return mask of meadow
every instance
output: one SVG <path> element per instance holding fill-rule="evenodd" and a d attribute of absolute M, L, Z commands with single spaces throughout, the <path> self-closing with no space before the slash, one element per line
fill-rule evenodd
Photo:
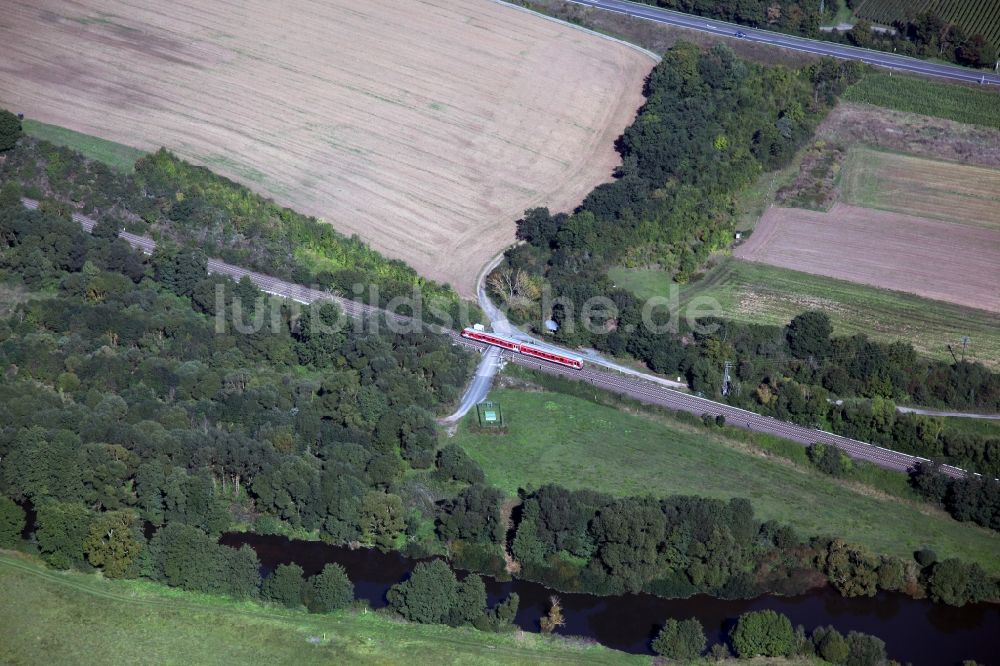
<path fill-rule="evenodd" d="M 648 659 L 596 646 L 584 646 L 531 633 L 490 634 L 467 628 L 412 624 L 391 619 L 381 613 L 346 611 L 321 615 L 179 590 L 147 582 L 102 579 L 95 575 L 50 571 L 20 555 L 0 551 L 0 647 L 0 662 L 11 664 L 43 663 L 54 666 L 158 664 L 189 664 L 230 666 L 235 663 L 298 665 L 308 663 L 355 664 L 648 664 Z"/>
<path fill-rule="evenodd" d="M 58 126 L 45 124 L 29 118 L 22 121 L 25 134 L 51 143 L 78 151 L 86 157 L 103 163 L 120 172 L 129 173 L 133 171 L 136 161 L 146 154 L 141 150 Z"/>
<path fill-rule="evenodd" d="M 348 0 L 297 2 L 294 13 L 264 0 L 233 5 L 216 3 L 88 0 L 49 8 L 21 0 L 6 8 L 0 34 L 6 66 L 0 69 L 0 104 L 41 122 L 148 151 L 164 145 L 180 157 L 212 169 L 305 214 L 322 218 L 347 235 L 357 233 L 376 250 L 408 263 L 426 277 L 454 286 L 465 296 L 473 296 L 473 279 L 490 258 L 514 240 L 515 220 L 526 208 L 544 204 L 556 210 L 572 208 L 596 185 L 610 179 L 620 159 L 613 144 L 643 103 L 642 84 L 654 61 L 641 51 L 502 4 L 475 0 L 375 0 L 361 4 Z"/>
<path fill-rule="evenodd" d="M 946 221 L 992 228 L 1000 232 L 1000 170 L 876 150 L 858 145 L 848 150 L 842 178 L 843 200 L 849 204 Z"/>
<path fill-rule="evenodd" d="M 759 517 L 789 523 L 803 536 L 822 535 L 839 536 L 877 552 L 909 557 L 918 548 L 931 544 L 939 553 L 977 561 L 993 573 L 1000 572 L 1000 561 L 996 556 L 1000 534 L 959 522 L 923 503 L 889 495 L 870 486 L 839 481 L 720 431 L 712 432 L 665 415 L 634 412 L 561 393 L 504 389 L 492 391 L 490 398 L 501 402 L 507 424 L 507 434 L 475 432 L 471 426 L 474 416 L 463 421 L 453 439 L 483 466 L 488 481 L 513 496 L 519 488 L 531 488 L 552 482 L 574 489 L 589 488 L 621 496 L 688 494 L 718 498 L 749 497 Z"/>
<path fill-rule="evenodd" d="M 1000 367 L 1000 314 L 922 298 L 914 295 L 763 264 L 740 261 L 729 257 L 720 257 L 717 264 L 695 280 L 679 287 L 679 302 L 683 307 L 698 295 L 714 299 L 720 304 L 725 317 L 752 323 L 784 325 L 806 309 L 821 309 L 830 316 L 836 335 L 864 334 L 879 341 L 906 340 L 922 355 L 941 360 L 952 359 L 947 345 L 959 345 L 963 335 L 971 338 L 971 358 L 993 368 Z M 658 270 L 617 268 L 610 272 L 613 282 L 643 298 L 668 295 L 671 282 L 668 274 Z"/>

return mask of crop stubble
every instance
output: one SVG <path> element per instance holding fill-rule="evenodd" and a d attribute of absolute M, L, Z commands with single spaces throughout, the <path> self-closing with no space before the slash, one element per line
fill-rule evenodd
<path fill-rule="evenodd" d="M 734 255 L 739 258 L 915 294 L 929 298 L 1000 313 L 1000 236 L 995 229 L 965 224 L 958 224 L 837 203 L 828 213 L 775 207 L 768 209 L 748 241 L 735 249 Z"/>
<path fill-rule="evenodd" d="M 18 0 L 7 5 L 0 35 L 5 57 L 0 62 L 0 103 L 36 119 L 145 149 L 165 145 L 183 157 L 208 166 L 290 206 L 326 220 L 345 233 L 357 233 L 380 251 L 408 262 L 426 276 L 455 285 L 464 295 L 472 295 L 475 275 L 488 259 L 514 239 L 514 220 L 525 208 L 544 204 L 556 210 L 573 208 L 592 187 L 609 179 L 619 160 L 612 144 L 642 104 L 642 82 L 653 63 L 639 51 L 485 0 L 302 0 L 296 3 L 121 0 L 82 0 L 72 3 Z"/>

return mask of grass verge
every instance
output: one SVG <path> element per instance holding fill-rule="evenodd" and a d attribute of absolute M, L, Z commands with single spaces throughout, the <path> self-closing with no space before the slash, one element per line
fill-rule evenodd
<path fill-rule="evenodd" d="M 879 470 L 870 472 L 883 487 L 881 491 L 862 484 L 839 481 L 782 457 L 804 457 L 804 448 L 769 437 L 754 445 L 724 431 L 710 431 L 667 415 L 638 412 L 556 392 L 537 393 L 513 388 L 492 391 L 490 398 L 501 402 L 507 424 L 507 434 L 473 433 L 469 417 L 462 421 L 453 440 L 482 465 L 488 481 L 512 495 L 521 487 L 530 488 L 551 482 L 575 489 L 589 488 L 621 496 L 688 494 L 719 498 L 746 497 L 751 500 L 758 516 L 791 524 L 803 535 L 838 535 L 877 552 L 909 557 L 918 548 L 930 544 L 940 554 L 978 562 L 992 573 L 1000 573 L 1000 534 L 954 520 L 927 504 L 891 496 L 885 490 L 908 494 L 902 479 L 887 482 Z"/>
<path fill-rule="evenodd" d="M 324 616 L 182 591 L 147 582 L 106 580 L 95 575 L 51 571 L 19 555 L 0 552 L 0 646 L 0 662 L 16 664 L 200 664 L 230 665 L 236 663 L 283 664 L 325 663 L 338 664 L 531 664 L 552 663 L 633 664 L 648 663 L 648 658 L 630 655 L 598 646 L 585 647 L 531 633 L 489 634 L 470 629 L 398 622 L 378 613 L 340 612 Z"/>
<path fill-rule="evenodd" d="M 740 261 L 727 256 L 698 279 L 679 287 L 679 302 L 682 308 L 697 296 L 715 299 L 719 303 L 724 317 L 752 323 L 785 325 L 793 317 L 808 309 L 822 309 L 830 315 L 836 336 L 863 333 L 876 340 L 885 341 L 906 340 L 921 354 L 939 360 L 951 360 L 947 345 L 960 346 L 962 336 L 971 336 L 970 357 L 994 369 L 1000 367 L 1000 315 L 907 294 L 767 265 Z M 668 295 L 671 283 L 668 274 L 657 270 L 636 270 L 617 268 L 610 272 L 611 279 L 618 285 L 633 292 L 641 299 Z"/>
<path fill-rule="evenodd" d="M 865 103 L 892 109 L 949 119 L 964 123 L 1000 128 L 1000 95 L 991 90 L 937 82 L 918 77 L 899 75 L 873 71 L 868 73 L 845 92 L 843 99 L 847 101 Z"/>
<path fill-rule="evenodd" d="M 78 151 L 89 158 L 101 162 L 118 171 L 125 173 L 133 171 L 135 162 L 146 153 L 135 148 L 57 126 L 27 119 L 23 121 L 23 130 L 27 135 Z"/>

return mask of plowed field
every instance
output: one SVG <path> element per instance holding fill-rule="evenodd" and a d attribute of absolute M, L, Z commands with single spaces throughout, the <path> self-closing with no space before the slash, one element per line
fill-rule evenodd
<path fill-rule="evenodd" d="M 296 3 L 123 0 L 15 0 L 5 3 L 0 28 L 0 104 L 38 120 L 148 150 L 163 145 L 301 211 L 321 217 L 345 233 L 357 233 L 382 252 L 407 262 L 429 277 L 453 283 L 463 294 L 472 295 L 474 276 L 492 255 L 513 239 L 515 218 L 527 207 L 544 204 L 559 210 L 575 206 L 594 185 L 609 179 L 618 159 L 612 145 L 642 102 L 642 83 L 653 61 L 634 49 L 486 0 L 302 0 Z"/>
<path fill-rule="evenodd" d="M 751 237 L 733 252 L 739 258 L 915 294 L 929 298 L 1000 313 L 1000 234 L 995 228 L 953 223 L 836 203 L 828 213 L 773 207 L 766 212 Z"/>

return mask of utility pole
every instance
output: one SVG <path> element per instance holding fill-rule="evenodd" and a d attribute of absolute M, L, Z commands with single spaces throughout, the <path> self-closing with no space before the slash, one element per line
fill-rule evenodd
<path fill-rule="evenodd" d="M 948 351 L 951 353 L 956 365 L 959 362 L 954 350 L 951 344 L 948 344 L 947 347 Z"/>
<path fill-rule="evenodd" d="M 724 367 L 724 375 L 722 385 L 722 396 L 728 396 L 731 390 L 731 384 L 730 371 L 732 367 L 732 363 L 730 361 L 726 361 Z"/>

